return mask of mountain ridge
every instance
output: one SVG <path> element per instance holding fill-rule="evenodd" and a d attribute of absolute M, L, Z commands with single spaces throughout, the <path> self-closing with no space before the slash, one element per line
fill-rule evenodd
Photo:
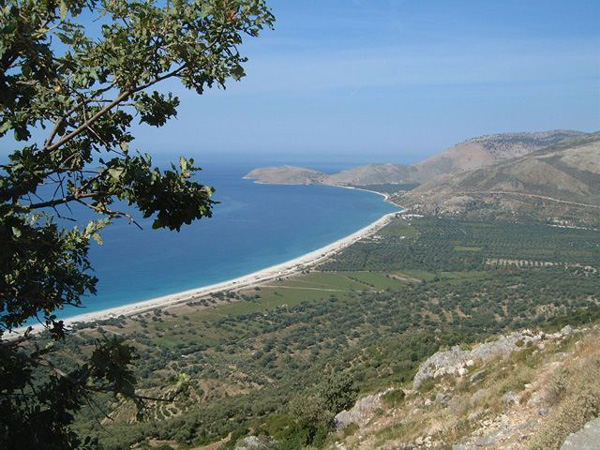
<path fill-rule="evenodd" d="M 594 217 L 600 215 L 600 131 L 567 140 L 517 158 L 506 160 L 494 165 L 435 179 L 418 187 L 412 191 L 395 197 L 394 200 L 414 210 L 429 213 L 469 214 L 474 215 L 488 211 L 492 209 L 500 213 L 513 214 L 522 210 L 537 211 L 538 217 L 562 216 L 580 211 L 579 215 Z"/>
<path fill-rule="evenodd" d="M 251 171 L 244 178 L 254 180 L 259 183 L 270 184 L 322 184 L 340 186 L 396 185 L 417 183 L 422 184 L 441 176 L 449 175 L 481 167 L 492 165 L 498 162 L 528 154 L 570 138 L 586 135 L 586 133 L 570 130 L 552 130 L 554 131 L 509 133 L 478 136 L 464 141 L 444 151 L 416 164 L 377 163 L 358 166 L 333 174 L 327 174 L 307 168 L 294 166 L 274 166 L 258 168 Z"/>

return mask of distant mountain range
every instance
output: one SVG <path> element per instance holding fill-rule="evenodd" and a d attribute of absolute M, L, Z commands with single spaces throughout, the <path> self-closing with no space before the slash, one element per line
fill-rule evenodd
<path fill-rule="evenodd" d="M 334 174 L 327 174 L 311 169 L 293 166 L 277 166 L 258 168 L 247 174 L 245 178 L 268 184 L 318 184 L 360 187 L 390 194 L 393 201 L 417 212 L 440 214 L 465 214 L 477 217 L 484 215 L 522 217 L 534 216 L 548 220 L 568 218 L 575 222 L 600 222 L 600 132 L 588 133 L 566 130 L 543 132 L 495 134 L 470 139 L 417 164 L 407 165 L 387 163 L 363 165 Z"/>
<path fill-rule="evenodd" d="M 399 185 L 422 184 L 441 176 L 491 165 L 509 159 L 525 155 L 565 140 L 586 134 L 575 131 L 558 130 L 554 131 L 534 133 L 512 133 L 483 136 L 467 140 L 433 157 L 414 165 L 392 164 L 394 163 L 363 165 L 330 175 L 307 168 L 292 166 L 273 166 L 254 169 L 244 177 L 260 183 L 269 184 L 322 184 L 342 186 Z"/>

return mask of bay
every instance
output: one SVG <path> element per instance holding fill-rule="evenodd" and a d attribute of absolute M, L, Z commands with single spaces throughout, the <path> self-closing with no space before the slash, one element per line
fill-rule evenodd
<path fill-rule="evenodd" d="M 214 209 L 214 216 L 183 227 L 180 233 L 164 230 L 151 230 L 151 220 L 140 220 L 143 230 L 123 220 L 117 221 L 102 232 L 103 245 L 93 244 L 90 253 L 91 262 L 99 279 L 97 295 L 84 298 L 84 308 L 67 307 L 56 315 L 61 318 L 125 305 L 216 283 L 242 276 L 297 257 L 317 249 L 353 233 L 397 208 L 385 202 L 382 196 L 369 192 L 325 186 L 285 186 L 256 184 L 242 177 L 257 165 L 250 163 L 221 163 L 215 162 L 204 167 L 199 180 L 216 188 L 214 199 L 220 202 Z M 336 166 L 324 165 L 316 169 L 337 170 Z"/>

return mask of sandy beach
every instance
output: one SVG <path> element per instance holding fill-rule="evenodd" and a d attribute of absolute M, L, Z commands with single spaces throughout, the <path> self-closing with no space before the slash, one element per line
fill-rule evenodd
<path fill-rule="evenodd" d="M 137 314 L 161 307 L 167 307 L 186 302 L 199 299 L 215 293 L 246 288 L 278 278 L 292 275 L 312 266 L 319 264 L 344 248 L 359 240 L 375 233 L 387 224 L 400 211 L 386 214 L 374 222 L 352 234 L 330 244 L 296 258 L 241 277 L 219 283 L 155 298 L 148 300 L 95 312 L 81 314 L 64 319 L 65 324 L 70 325 L 77 323 L 87 322 Z"/>

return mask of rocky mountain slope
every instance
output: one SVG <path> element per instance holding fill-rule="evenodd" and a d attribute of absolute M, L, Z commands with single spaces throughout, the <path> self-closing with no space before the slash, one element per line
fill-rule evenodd
<path fill-rule="evenodd" d="M 393 163 L 363 165 L 330 175 L 304 168 L 292 166 L 275 166 L 256 169 L 250 172 L 245 178 L 268 184 L 324 184 L 342 186 L 396 185 L 400 184 L 425 183 L 443 175 L 453 174 L 494 164 L 498 162 L 525 155 L 570 138 L 585 135 L 577 131 L 557 130 L 553 131 L 532 133 L 511 133 L 482 136 L 465 141 L 433 157 L 414 165 L 391 164 Z"/>
<path fill-rule="evenodd" d="M 410 192 L 396 198 L 398 202 L 420 212 L 448 213 L 484 213 L 489 210 L 509 214 L 514 214 L 535 212 L 548 218 L 575 211 L 594 216 L 600 215 L 600 132 L 577 137 L 523 156 L 498 163 L 494 165 L 440 178 L 422 185 Z"/>
<path fill-rule="evenodd" d="M 600 376 L 600 327 L 576 330 L 566 326 L 559 332 L 549 334 L 526 330 L 501 337 L 497 340 L 465 348 L 458 347 L 436 353 L 422 364 L 412 389 L 391 388 L 361 398 L 351 409 L 337 415 L 337 437 L 330 449 L 447 449 L 460 450 L 493 449 L 566 450 L 573 448 L 597 448 L 593 440 L 600 427 L 596 418 L 600 413 L 600 384 L 589 382 Z"/>
<path fill-rule="evenodd" d="M 459 144 L 416 165 L 419 171 L 423 174 L 423 178 L 430 180 L 442 175 L 458 173 L 496 164 L 499 162 L 523 156 L 565 140 L 583 135 L 580 131 L 558 130 L 557 131 L 525 133 L 512 133 L 489 135 L 473 138 Z"/>

